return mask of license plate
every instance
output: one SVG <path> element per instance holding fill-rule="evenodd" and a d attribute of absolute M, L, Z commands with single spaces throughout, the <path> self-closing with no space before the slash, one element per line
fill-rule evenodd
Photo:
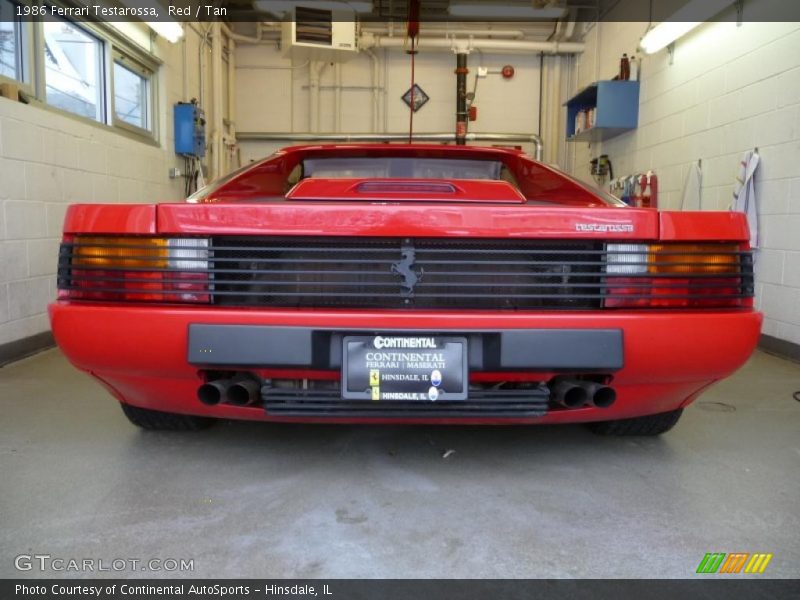
<path fill-rule="evenodd" d="M 463 337 L 412 335 L 380 335 L 376 336 L 347 336 L 343 338 L 342 398 L 350 400 L 431 402 L 457 400 L 466 400 L 468 394 L 467 339 Z"/>

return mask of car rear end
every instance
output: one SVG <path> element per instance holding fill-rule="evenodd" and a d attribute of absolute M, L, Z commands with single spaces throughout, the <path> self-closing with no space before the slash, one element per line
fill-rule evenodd
<path fill-rule="evenodd" d="M 59 261 L 59 299 L 50 308 L 56 340 L 72 362 L 104 383 L 121 402 L 135 407 L 188 415 L 255 420 L 322 422 L 547 423 L 606 421 L 677 411 L 709 385 L 731 374 L 746 361 L 758 339 L 761 315 L 753 310 L 753 269 L 744 216 L 725 213 L 677 213 L 638 209 L 522 205 L 517 203 L 283 202 L 106 206 L 88 205 L 70 207 Z"/>

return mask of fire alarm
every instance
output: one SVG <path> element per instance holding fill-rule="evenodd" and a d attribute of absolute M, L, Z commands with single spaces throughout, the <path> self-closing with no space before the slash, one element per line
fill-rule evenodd
<path fill-rule="evenodd" d="M 514 67 L 510 65 L 505 65 L 502 69 L 501 73 L 504 79 L 510 79 L 514 76 L 515 72 L 515 71 Z"/>

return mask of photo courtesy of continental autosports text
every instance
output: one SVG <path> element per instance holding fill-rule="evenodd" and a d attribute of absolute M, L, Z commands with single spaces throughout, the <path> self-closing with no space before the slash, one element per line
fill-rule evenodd
<path fill-rule="evenodd" d="M 303 598 L 332 596 L 329 585 L 281 584 L 264 583 L 258 587 L 240 584 L 236 585 L 228 585 L 220 583 L 207 584 L 193 583 L 178 583 L 169 585 L 147 584 L 130 582 L 89 585 L 79 583 L 39 584 L 34 585 L 18 583 L 14 586 L 15 597 L 63 597 L 74 598 L 93 597 L 98 599 L 123 597 L 144 598 L 170 597 L 183 598 L 225 598 L 270 597 L 274 596 Z"/>

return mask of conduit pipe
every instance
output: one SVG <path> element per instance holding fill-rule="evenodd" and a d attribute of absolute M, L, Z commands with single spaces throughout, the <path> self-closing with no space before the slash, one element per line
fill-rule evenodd
<path fill-rule="evenodd" d="M 258 44 L 263 41 L 261 36 L 262 32 L 261 23 L 256 23 L 256 34 L 254 37 L 246 36 L 242 34 L 235 33 L 226 23 L 221 23 L 223 31 L 228 38 L 245 44 Z"/>
<path fill-rule="evenodd" d="M 229 129 L 231 134 L 235 135 L 236 105 L 235 99 L 236 81 L 236 43 L 233 37 L 228 36 L 228 111 Z"/>
<path fill-rule="evenodd" d="M 491 39 L 470 37 L 464 40 L 458 40 L 455 36 L 448 38 L 419 38 L 419 46 L 420 50 L 429 49 L 442 49 L 455 51 L 459 47 L 465 44 L 468 50 L 494 51 L 502 53 L 537 53 L 542 52 L 546 54 L 569 54 L 582 53 L 586 47 L 583 43 L 573 42 L 510 40 Z M 365 34 L 360 37 L 360 48 L 403 48 L 406 44 L 405 39 L 385 36 L 376 36 Z"/>
<path fill-rule="evenodd" d="M 522 30 L 506 29 L 471 29 L 432 27 L 426 26 L 421 32 L 421 34 L 429 37 L 442 36 L 489 36 L 507 38 L 522 38 L 526 35 Z M 373 35 L 393 37 L 393 32 L 386 28 L 381 29 L 365 26 L 362 31 Z"/>
<path fill-rule="evenodd" d="M 338 61 L 335 65 L 335 118 L 334 116 L 335 124 L 334 131 L 341 132 L 342 128 L 342 63 Z"/>
<path fill-rule="evenodd" d="M 372 98 L 372 131 L 378 131 L 379 127 L 379 91 L 378 87 L 379 83 L 379 63 L 378 58 L 372 49 L 366 49 L 365 53 L 371 61 L 371 76 Z"/>
<path fill-rule="evenodd" d="M 219 21 L 212 23 L 212 44 L 211 48 L 212 54 L 212 103 L 211 101 L 213 122 L 212 133 L 213 166 L 212 173 L 212 178 L 216 178 L 222 175 L 223 129 L 223 98 L 222 94 L 224 85 L 222 73 L 222 31 Z"/>
<path fill-rule="evenodd" d="M 319 128 L 320 104 L 319 89 L 319 83 L 323 73 L 328 64 L 327 62 L 317 63 L 312 62 L 309 66 L 309 129 L 316 132 Z"/>
<path fill-rule="evenodd" d="M 554 81 L 551 87 L 551 97 L 549 109 L 549 118 L 546 119 L 550 125 L 550 134 L 548 138 L 550 151 L 550 163 L 554 164 L 558 164 L 558 143 L 561 133 L 564 131 L 562 121 L 562 112 L 560 104 L 560 98 L 562 83 L 562 64 L 563 58 L 559 56 L 552 59 L 553 63 L 552 67 L 554 71 L 553 76 Z"/>
<path fill-rule="evenodd" d="M 265 38 L 264 33 L 280 34 L 281 23 L 272 22 L 256 22 L 256 35 L 252 37 L 234 32 L 227 24 L 222 23 L 223 30 L 226 36 L 234 40 L 243 44 L 252 44 L 273 43 L 277 40 L 274 38 Z"/>

